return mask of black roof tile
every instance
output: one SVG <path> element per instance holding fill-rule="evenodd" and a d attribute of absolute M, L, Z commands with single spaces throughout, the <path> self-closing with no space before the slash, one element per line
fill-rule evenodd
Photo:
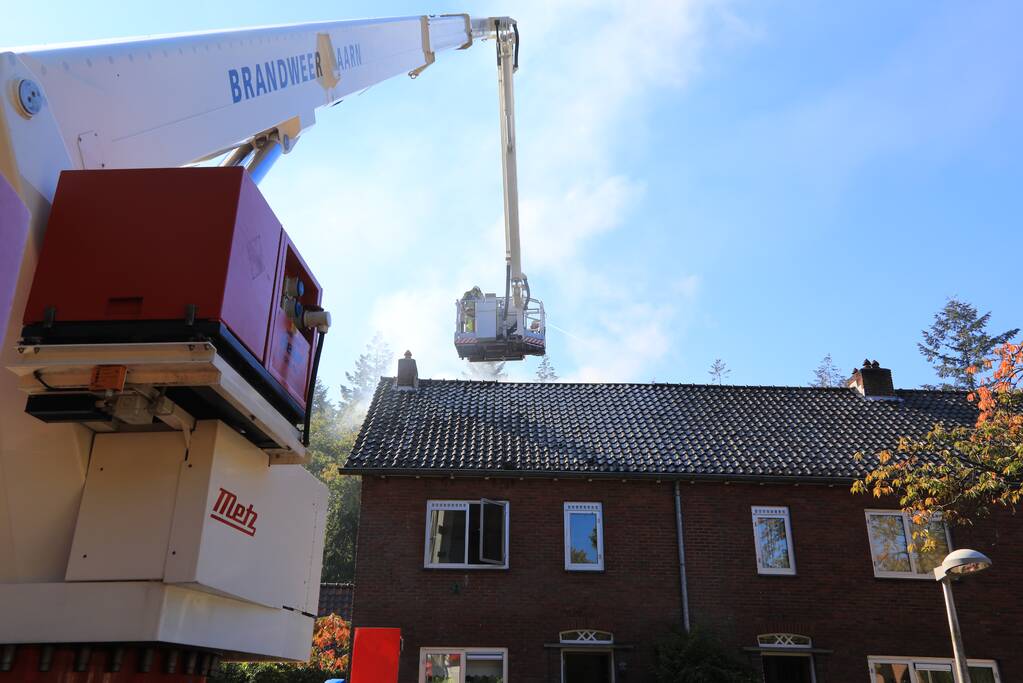
<path fill-rule="evenodd" d="M 858 464 L 853 457 L 858 450 L 868 454 L 896 445 L 900 436 L 923 436 L 935 423 L 972 424 L 977 412 L 964 393 L 899 389 L 896 400 L 868 400 L 848 388 L 650 384 L 497 383 L 448 380 L 420 380 L 417 391 L 395 390 L 393 378 L 382 378 L 346 468 L 350 472 L 410 471 L 437 472 L 462 471 L 536 473 L 623 474 L 824 478 L 847 479 L 863 475 L 870 461 Z"/>
<path fill-rule="evenodd" d="M 319 602 L 317 616 L 321 617 L 333 614 L 337 614 L 347 621 L 351 621 L 354 592 L 354 585 L 350 583 L 320 583 Z"/>

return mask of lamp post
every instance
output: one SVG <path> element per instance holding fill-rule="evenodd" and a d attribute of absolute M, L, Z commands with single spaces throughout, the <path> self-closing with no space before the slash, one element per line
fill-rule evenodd
<path fill-rule="evenodd" d="M 961 549 L 948 554 L 940 565 L 933 570 L 935 578 L 942 585 L 947 611 L 953 647 L 956 669 L 956 683 L 971 683 L 970 676 L 952 591 L 951 580 L 954 575 L 965 575 L 979 572 L 991 566 L 992 562 L 986 555 L 977 551 L 968 549 Z"/>

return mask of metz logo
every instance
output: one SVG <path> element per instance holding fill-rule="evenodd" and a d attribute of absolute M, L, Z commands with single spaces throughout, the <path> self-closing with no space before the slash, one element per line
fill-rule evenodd
<path fill-rule="evenodd" d="M 224 488 L 220 488 L 218 497 L 213 507 L 210 517 L 235 529 L 250 536 L 254 536 L 256 531 L 255 524 L 258 515 L 251 504 L 246 507 L 237 501 L 237 496 Z"/>

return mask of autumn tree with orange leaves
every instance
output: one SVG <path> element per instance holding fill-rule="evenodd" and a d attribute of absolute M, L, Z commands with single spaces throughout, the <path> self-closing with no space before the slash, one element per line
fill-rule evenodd
<path fill-rule="evenodd" d="M 313 638 L 311 657 L 308 665 L 324 671 L 341 672 L 348 670 L 349 658 L 349 650 L 351 638 L 350 624 L 335 613 L 316 620 Z"/>
<path fill-rule="evenodd" d="M 335 614 L 316 619 L 310 656 L 308 663 L 265 662 L 261 663 L 224 663 L 212 672 L 208 679 L 210 683 L 320 683 L 329 678 L 344 677 L 349 666 L 351 635 L 350 623 Z"/>
<path fill-rule="evenodd" d="M 880 451 L 876 468 L 853 484 L 853 492 L 870 492 L 876 497 L 898 495 L 903 510 L 911 514 L 919 526 L 939 513 L 947 522 L 963 524 L 990 513 L 993 508 L 1006 508 L 1014 511 L 1023 496 L 1023 344 L 1006 343 L 998 348 L 994 356 L 967 370 L 976 381 L 976 389 L 968 394 L 968 399 L 978 406 L 978 417 L 974 425 L 950 427 L 938 423 L 923 439 L 902 438 L 896 449 Z M 933 549 L 935 544 L 924 531 L 914 533 L 915 541 L 925 551 Z"/>

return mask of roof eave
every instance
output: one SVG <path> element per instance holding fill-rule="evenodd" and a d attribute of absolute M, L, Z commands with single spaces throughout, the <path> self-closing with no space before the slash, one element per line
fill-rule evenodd
<path fill-rule="evenodd" d="M 826 485 L 851 484 L 857 479 L 852 476 L 728 474 L 724 473 L 663 472 L 616 472 L 596 471 L 592 472 L 537 470 L 504 470 L 413 468 L 397 468 L 343 467 L 340 472 L 347 475 L 374 476 L 460 478 L 516 478 L 547 479 L 557 478 L 588 479 L 680 480 L 714 482 L 739 482 L 791 484 L 822 484 Z"/>

